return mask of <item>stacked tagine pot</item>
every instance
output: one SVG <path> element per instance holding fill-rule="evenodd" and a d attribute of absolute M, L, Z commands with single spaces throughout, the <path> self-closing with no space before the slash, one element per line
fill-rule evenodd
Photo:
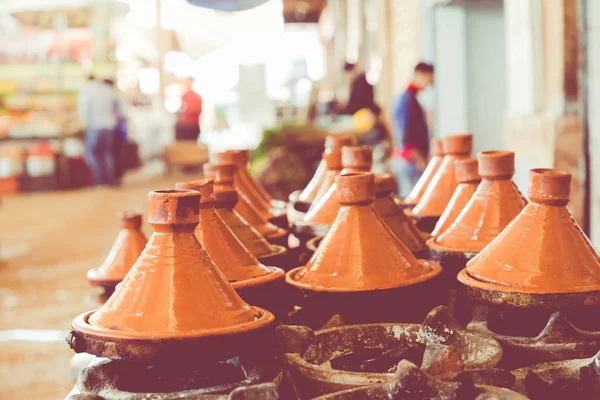
<path fill-rule="evenodd" d="M 288 271 L 286 281 L 297 290 L 297 305 L 302 306 L 307 313 L 314 313 L 316 319 L 339 313 L 347 321 L 374 321 L 416 314 L 421 318 L 431 307 L 430 301 L 435 301 L 429 289 L 435 285 L 434 278 L 441 273 L 441 267 L 436 263 L 417 259 L 380 218 L 372 207 L 375 198 L 373 173 L 351 173 L 336 177 L 336 195 L 340 208 L 335 220 L 316 252 L 305 266 Z M 409 302 L 411 307 L 402 307 Z M 399 307 L 389 307 L 396 303 Z"/>
<path fill-rule="evenodd" d="M 414 187 L 408 195 L 402 201 L 401 205 L 406 208 L 412 208 L 418 203 L 425 192 L 440 166 L 444 156 L 444 143 L 442 139 L 435 139 L 435 138 L 430 141 L 431 157 L 426 168 Z"/>
<path fill-rule="evenodd" d="M 226 393 L 239 386 L 272 380 L 282 372 L 276 356 L 271 350 L 274 331 L 274 317 L 269 311 L 251 306 L 242 300 L 215 265 L 195 237 L 194 232 L 199 220 L 200 194 L 192 191 L 165 190 L 149 193 L 149 222 L 155 231 L 141 255 L 109 300 L 96 311 L 87 312 L 75 318 L 67 341 L 76 353 L 85 352 L 104 357 L 82 371 L 77 386 L 82 393 L 109 398 L 162 398 L 167 391 L 171 398 L 194 398 L 207 393 Z"/>
<path fill-rule="evenodd" d="M 213 181 L 209 179 L 176 184 L 176 189 L 193 190 L 200 193 L 200 210 L 199 223 L 195 230 L 196 238 L 209 255 L 214 263 L 225 276 L 229 282 L 245 301 L 270 310 L 280 319 L 284 319 L 289 308 L 289 304 L 286 300 L 285 272 L 280 268 L 262 265 L 243 245 L 234 235 L 214 209 L 215 202 Z"/>
<path fill-rule="evenodd" d="M 142 214 L 135 212 L 123 212 L 120 216 L 122 223 L 122 228 L 117 237 L 108 255 L 103 264 L 96 268 L 88 271 L 87 277 L 92 285 L 101 287 L 104 292 L 101 296 L 104 300 L 113 292 L 117 284 L 123 280 L 142 252 L 145 247 L 147 242 L 147 238 L 141 230 L 142 222 Z"/>
<path fill-rule="evenodd" d="M 448 204 L 458 184 L 456 180 L 454 161 L 470 157 L 472 149 L 472 134 L 449 135 L 443 139 L 444 151 L 444 157 L 438 169 L 418 203 L 414 207 L 411 212 L 411 216 L 416 222 L 419 229 L 424 232 L 431 232 Z"/>
<path fill-rule="evenodd" d="M 482 250 L 515 218 L 527 203 L 512 180 L 514 173 L 514 153 L 506 151 L 485 151 L 478 154 L 478 170 L 482 180 L 469 201 L 449 228 L 438 236 L 429 240 L 428 244 L 433 258 L 439 261 L 443 266 L 448 282 L 454 283 L 456 275 L 464 266 L 466 262 Z"/>

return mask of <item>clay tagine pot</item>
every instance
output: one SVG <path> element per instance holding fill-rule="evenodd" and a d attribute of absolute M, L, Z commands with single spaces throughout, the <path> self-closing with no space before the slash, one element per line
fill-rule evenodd
<path fill-rule="evenodd" d="M 408 195 L 402 200 L 402 206 L 406 208 L 413 208 L 420 200 L 440 166 L 442 162 L 444 155 L 443 140 L 433 138 L 431 141 L 431 157 L 426 168 L 414 187 Z"/>
<path fill-rule="evenodd" d="M 87 277 L 91 284 L 102 287 L 107 294 L 113 292 L 117 284 L 121 282 L 134 264 L 146 246 L 147 238 L 141 230 L 142 222 L 142 214 L 135 212 L 123 212 L 120 216 L 122 223 L 122 228 L 117 237 L 107 257 L 102 265 L 94 269 L 88 270 Z"/>
<path fill-rule="evenodd" d="M 485 151 L 478 154 L 478 170 L 482 180 L 472 197 L 451 226 L 444 232 L 437 237 L 429 240 L 428 245 L 432 253 L 433 258 L 440 261 L 448 275 L 449 280 L 454 283 L 456 274 L 464 267 L 465 263 L 486 247 L 519 213 L 527 203 L 511 179 L 514 173 L 514 153 L 507 151 Z"/>
<path fill-rule="evenodd" d="M 326 170 L 324 178 L 313 200 L 313 204 L 316 204 L 327 193 L 331 186 L 335 184 L 335 177 L 339 175 L 343 169 L 342 162 L 342 153 L 340 149 L 336 149 L 327 153 L 323 153 L 323 159 L 326 165 Z"/>
<path fill-rule="evenodd" d="M 294 209 L 303 213 L 307 212 L 313 202 L 326 175 L 327 168 L 325 159 L 323 158 L 319 164 L 313 176 L 305 188 L 300 192 L 295 192 L 290 195 L 290 201 L 293 205 Z M 328 135 L 325 140 L 325 153 L 340 152 L 343 146 L 350 146 L 355 143 L 355 139 L 352 135 L 344 134 L 335 134 L 333 135 Z"/>
<path fill-rule="evenodd" d="M 437 263 L 421 260 L 417 260 L 407 247 L 400 241 L 376 213 L 372 205 L 375 198 L 374 191 L 374 177 L 372 173 L 356 173 L 336 177 L 337 197 L 341 207 L 333 225 L 321 243 L 317 251 L 305 266 L 291 270 L 286 276 L 286 281 L 298 290 L 300 297 L 299 302 L 309 308 L 313 307 L 336 312 L 340 310 L 351 310 L 352 318 L 371 317 L 377 319 L 380 312 L 394 312 L 402 310 L 391 310 L 386 304 L 410 297 L 413 304 L 419 293 L 424 293 L 428 284 L 434 283 L 433 278 L 440 274 L 441 268 Z"/>
<path fill-rule="evenodd" d="M 236 166 L 229 164 L 214 165 L 210 164 L 204 164 L 204 176 L 214 179 L 215 210 L 231 231 L 250 252 L 262 263 L 266 265 L 274 265 L 281 268 L 286 269 L 290 261 L 287 256 L 287 249 L 283 246 L 269 243 L 265 237 L 241 217 L 234 209 L 238 201 L 238 194 L 233 185 L 233 176 Z"/>
<path fill-rule="evenodd" d="M 373 164 L 372 157 L 373 148 L 366 146 L 344 146 L 342 149 L 342 157 L 343 173 L 358 172 L 370 172 Z"/>
<path fill-rule="evenodd" d="M 420 230 L 426 232 L 431 232 L 448 204 L 458 184 L 455 173 L 455 160 L 470 157 L 472 149 L 472 134 L 447 135 L 443 140 L 444 148 L 444 157 L 437 171 L 431 180 L 418 203 L 414 207 L 411 212 L 411 216 L 416 222 Z"/>
<path fill-rule="evenodd" d="M 448 229 L 464 208 L 475 192 L 481 180 L 478 169 L 477 159 L 472 158 L 468 158 L 455 161 L 456 178 L 459 183 L 451 199 L 431 234 L 433 237 L 437 237 Z"/>
<path fill-rule="evenodd" d="M 377 174 L 375 177 L 375 190 L 376 198 L 373 204 L 374 209 L 381 218 L 392 231 L 406 246 L 410 251 L 418 257 L 425 258 L 428 254 L 426 245 L 422 235 L 416 226 L 413 220 L 404 213 L 401 207 L 396 204 L 394 200 L 393 195 L 396 184 L 394 177 L 390 174 Z"/>
<path fill-rule="evenodd" d="M 533 169 L 530 173 L 529 197 L 531 201 L 498 237 L 469 262 L 458 278 L 470 296 L 495 304 L 501 302 L 515 307 L 565 309 L 580 306 L 592 307 L 600 305 L 600 257 L 578 225 L 566 207 L 570 199 L 571 173 L 554 169 Z"/>
<path fill-rule="evenodd" d="M 234 235 L 217 214 L 214 208 L 215 201 L 212 180 L 207 179 L 203 180 L 176 184 L 176 189 L 193 190 L 200 192 L 200 222 L 196 228 L 195 233 L 199 242 L 208 253 L 215 264 L 245 301 L 267 309 L 278 315 L 284 314 L 288 309 L 285 299 L 286 286 L 284 277 L 285 273 L 282 269 L 261 264 L 243 245 Z"/>
<path fill-rule="evenodd" d="M 213 154 L 214 163 L 219 164 L 233 164 L 237 166 L 234 177 L 234 185 L 236 189 L 259 213 L 263 218 L 276 225 L 287 230 L 288 226 L 285 203 L 273 199 L 256 180 L 252 177 L 247 168 L 250 154 L 249 150 L 229 150 L 225 152 Z"/>
<path fill-rule="evenodd" d="M 195 237 L 194 231 L 199 221 L 200 194 L 192 191 L 166 190 L 149 193 L 149 222 L 155 231 L 138 260 L 107 302 L 97 310 L 80 315 L 73 320 L 72 331 L 67 341 L 76 352 L 85 352 L 115 360 L 134 361 L 144 363 L 170 363 L 181 365 L 182 360 L 225 360 L 245 352 L 250 343 L 257 345 L 268 339 L 268 332 L 273 329 L 274 316 L 268 311 L 251 306 L 243 301 L 216 266 Z"/>

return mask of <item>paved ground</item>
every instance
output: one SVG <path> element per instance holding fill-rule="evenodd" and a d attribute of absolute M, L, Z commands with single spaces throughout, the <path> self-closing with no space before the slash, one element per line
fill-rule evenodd
<path fill-rule="evenodd" d="M 117 189 L 99 188 L 65 192 L 20 195 L 2 198 L 0 209 L 0 399 L 63 399 L 73 386 L 69 373 L 69 361 L 73 353 L 64 340 L 73 317 L 94 307 L 91 297 L 92 291 L 85 277 L 86 271 L 102 262 L 119 229 L 119 221 L 116 217 L 117 212 L 128 209 L 147 211 L 147 193 L 152 190 L 173 188 L 176 181 L 196 179 L 195 175 L 164 177 L 156 172 L 161 167 L 151 166 L 140 173 L 128 176 L 123 186 Z M 143 229 L 151 235 L 151 228 L 146 224 Z"/>

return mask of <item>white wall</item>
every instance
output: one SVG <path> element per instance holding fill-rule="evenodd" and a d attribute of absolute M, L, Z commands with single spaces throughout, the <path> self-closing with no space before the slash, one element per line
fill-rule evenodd
<path fill-rule="evenodd" d="M 600 139 L 600 101 L 600 2 L 596 0 L 587 0 L 587 11 L 589 35 L 588 36 L 588 61 L 589 121 L 591 165 L 591 238 L 596 248 L 600 248 Z"/>

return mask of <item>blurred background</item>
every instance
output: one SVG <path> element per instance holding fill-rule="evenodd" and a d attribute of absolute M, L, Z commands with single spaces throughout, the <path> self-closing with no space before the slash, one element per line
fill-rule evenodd
<path fill-rule="evenodd" d="M 393 104 L 411 81 L 416 63 L 424 62 L 435 65 L 435 84 L 419 92 L 419 101 L 425 110 L 431 138 L 468 131 L 474 134 L 474 153 L 492 148 L 516 151 L 516 184 L 526 194 L 528 171 L 534 167 L 557 167 L 573 173 L 571 212 L 596 245 L 600 244 L 600 114 L 593 112 L 600 107 L 600 2 L 593 0 L 173 0 L 0 0 L 0 285 L 0 390 L 8 398 L 61 398 L 73 385 L 66 366 L 71 354 L 63 340 L 72 316 L 89 308 L 83 299 L 87 290 L 84 271 L 102 261 L 119 225 L 114 213 L 125 208 L 145 209 L 147 191 L 172 186 L 178 176 L 199 174 L 210 153 L 231 149 L 253 149 L 251 170 L 274 196 L 283 199 L 307 183 L 320 159 L 326 134 L 334 132 L 366 133 L 375 125 L 373 113 L 342 113 L 354 82 L 344 67 L 351 63 L 374 89 L 374 101 L 381 110 L 380 122 L 387 127 L 389 141 L 393 143 Z M 86 127 L 81 102 L 92 102 L 100 92 L 90 91 L 90 77 L 112 89 L 101 94 L 118 99 L 120 110 L 116 182 L 92 189 L 95 174 L 86 161 Z M 381 169 L 387 169 L 386 153 L 381 158 Z"/>

